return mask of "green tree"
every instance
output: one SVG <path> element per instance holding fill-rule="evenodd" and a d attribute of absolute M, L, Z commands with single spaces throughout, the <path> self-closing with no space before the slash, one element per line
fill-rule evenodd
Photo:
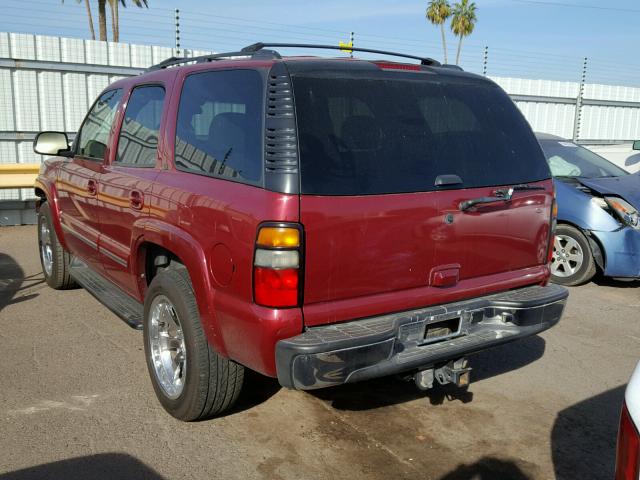
<path fill-rule="evenodd" d="M 444 28 L 444 24 L 451 15 L 451 7 L 447 0 L 431 0 L 428 4 L 426 12 L 426 17 L 432 24 L 440 26 L 444 55 L 444 62 L 448 64 L 446 41 Z"/>
<path fill-rule="evenodd" d="M 463 38 L 470 35 L 473 31 L 477 20 L 476 11 L 477 9 L 475 3 L 468 0 L 462 0 L 458 3 L 454 4 L 452 14 L 451 29 L 455 35 L 459 37 L 456 59 L 456 65 L 459 64 L 462 42 Z"/>

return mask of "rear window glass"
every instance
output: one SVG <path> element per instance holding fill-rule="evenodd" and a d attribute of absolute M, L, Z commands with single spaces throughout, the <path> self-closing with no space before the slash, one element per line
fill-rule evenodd
<path fill-rule="evenodd" d="M 393 78 L 385 71 L 380 77 L 352 78 L 330 78 L 308 75 L 296 75 L 293 80 L 299 136 L 302 192 L 307 194 L 351 195 L 413 192 L 435 190 L 435 180 L 438 175 L 455 174 L 461 176 L 463 188 L 523 183 L 550 178 L 550 173 L 541 150 L 529 126 L 507 95 L 496 86 L 482 82 L 459 82 L 443 83 L 423 77 L 417 80 L 398 74 Z"/>
<path fill-rule="evenodd" d="M 262 171 L 262 131 L 264 93 L 260 74 L 252 70 L 229 70 L 227 71 L 211 71 L 189 75 L 185 80 L 180 100 L 176 129 L 175 158 L 176 168 L 188 172 L 247 183 L 257 184 L 261 179 Z"/>

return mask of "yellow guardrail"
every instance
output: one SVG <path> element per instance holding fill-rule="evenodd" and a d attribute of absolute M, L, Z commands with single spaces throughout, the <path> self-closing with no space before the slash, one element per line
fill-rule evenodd
<path fill-rule="evenodd" d="M 26 188 L 33 187 L 40 168 L 40 164 L 0 164 L 0 188 Z"/>

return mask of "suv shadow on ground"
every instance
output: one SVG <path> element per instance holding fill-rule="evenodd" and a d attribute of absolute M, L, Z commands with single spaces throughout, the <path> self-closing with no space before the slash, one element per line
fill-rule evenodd
<path fill-rule="evenodd" d="M 432 405 L 438 405 L 443 403 L 445 399 L 452 400 L 459 400 L 465 403 L 472 401 L 473 393 L 466 388 L 459 388 L 450 385 L 444 386 L 437 386 L 426 392 L 419 391 L 412 381 L 404 381 L 397 377 L 385 377 L 369 381 L 310 391 L 309 393 L 324 401 L 329 402 L 334 409 L 360 411 L 374 409 L 407 402 L 424 397 L 428 398 Z M 543 356 L 545 349 L 545 340 L 538 336 L 532 336 L 518 341 L 480 352 L 470 357 L 470 365 L 473 369 L 471 388 L 475 382 L 521 368 L 537 360 Z"/>
<path fill-rule="evenodd" d="M 617 387 L 585 400 L 559 412 L 551 432 L 551 446 L 554 469 L 557 479 L 561 479 L 613 478 L 615 467 L 616 443 L 620 411 L 624 397 L 625 385 Z"/>
<path fill-rule="evenodd" d="M 226 414 L 218 416 L 220 417 L 232 415 L 251 409 L 267 401 L 273 396 L 282 388 L 276 379 L 262 375 L 249 369 L 245 369 L 244 376 L 245 376 L 243 386 L 237 402 Z"/>
<path fill-rule="evenodd" d="M 440 480 L 529 480 L 532 478 L 525 474 L 513 461 L 500 459 L 493 457 L 484 457 L 470 465 L 465 464 L 459 465 L 456 469 L 438 479 Z"/>
<path fill-rule="evenodd" d="M 41 273 L 26 278 L 23 270 L 15 260 L 9 255 L 0 252 L 0 312 L 9 304 L 30 300 L 38 295 L 36 294 L 28 294 L 15 298 L 16 294 L 21 290 L 32 287 L 38 284 L 44 283 L 44 279 Z M 23 287 L 23 283 L 28 279 L 29 285 Z"/>
<path fill-rule="evenodd" d="M 38 479 L 61 480 L 107 480 L 116 479 L 125 480 L 130 479 L 163 480 L 162 476 L 134 457 L 119 453 L 107 453 L 80 457 L 34 466 L 0 475 L 0 480 L 34 480 Z"/>

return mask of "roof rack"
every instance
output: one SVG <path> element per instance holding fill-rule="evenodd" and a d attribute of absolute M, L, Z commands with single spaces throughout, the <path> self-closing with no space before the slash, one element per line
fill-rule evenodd
<path fill-rule="evenodd" d="M 337 50 L 344 51 L 354 51 L 379 54 L 398 57 L 419 60 L 422 65 L 433 66 L 440 66 L 439 62 L 431 58 L 374 49 L 354 47 L 343 47 L 331 45 L 304 44 L 284 43 L 266 43 L 258 42 L 243 48 L 239 51 L 230 52 L 206 55 L 194 57 L 171 57 L 161 62 L 146 69 L 147 72 L 163 69 L 171 66 L 188 63 L 203 63 L 237 57 L 248 57 L 254 59 L 259 58 L 278 59 L 282 58 L 279 52 L 264 47 L 282 47 Z"/>
<path fill-rule="evenodd" d="M 417 60 L 420 60 L 422 65 L 438 66 L 441 64 L 437 60 L 427 57 L 421 57 L 412 55 L 393 52 L 382 50 L 354 47 L 336 46 L 332 45 L 312 44 L 277 43 L 267 43 L 259 42 L 243 48 L 241 51 L 248 53 L 261 51 L 266 47 L 285 47 L 298 48 L 321 49 L 337 50 L 350 52 L 351 51 L 380 54 Z"/>
<path fill-rule="evenodd" d="M 276 51 L 263 49 L 254 52 L 250 51 L 245 51 L 243 50 L 239 51 L 211 54 L 194 57 L 171 57 L 157 64 L 153 65 L 145 70 L 146 72 L 164 69 L 171 66 L 188 63 L 204 63 L 236 57 L 249 57 L 254 59 L 258 58 L 271 59 L 279 59 L 283 57 Z"/>

